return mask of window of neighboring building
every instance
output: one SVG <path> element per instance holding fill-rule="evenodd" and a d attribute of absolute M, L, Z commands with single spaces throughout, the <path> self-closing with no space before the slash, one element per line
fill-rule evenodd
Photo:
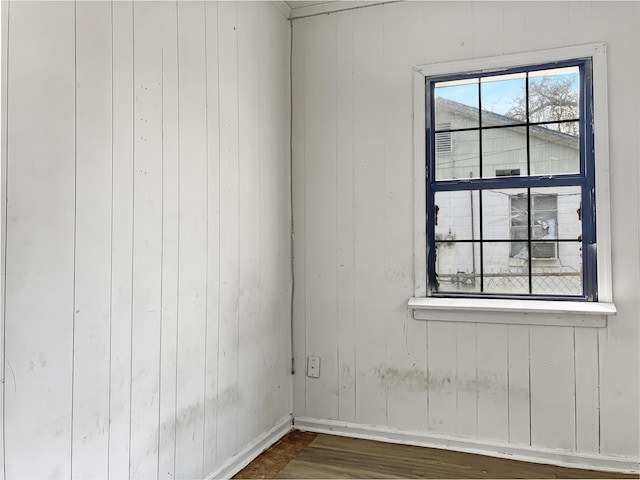
<path fill-rule="evenodd" d="M 512 298 L 571 299 L 597 301 L 595 174 L 592 122 L 593 104 L 591 59 L 582 59 L 481 72 L 426 77 L 426 196 L 427 284 L 431 295 Z"/>
<path fill-rule="evenodd" d="M 534 195 L 531 199 L 531 239 L 541 241 L 531 241 L 531 261 L 557 259 L 557 215 L 557 194 L 551 195 Z M 510 258 L 519 259 L 527 261 L 529 252 L 528 234 L 529 230 L 527 214 L 529 206 L 525 195 L 520 194 L 510 197 L 510 212 L 511 240 L 518 240 L 511 243 Z"/>

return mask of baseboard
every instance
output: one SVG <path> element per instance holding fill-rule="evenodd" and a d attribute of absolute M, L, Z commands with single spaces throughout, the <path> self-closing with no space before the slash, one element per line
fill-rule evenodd
<path fill-rule="evenodd" d="M 630 458 L 605 456 L 534 447 L 523 445 L 507 444 L 490 441 L 482 441 L 474 439 L 403 430 L 385 427 L 300 417 L 295 417 L 294 422 L 294 429 L 319 433 L 323 433 L 396 443 L 443 449 L 537 463 L 549 464 L 566 467 L 625 473 L 639 473 L 639 461 Z"/>
<path fill-rule="evenodd" d="M 222 479 L 227 479 L 232 477 L 245 467 L 259 455 L 292 429 L 292 415 L 288 414 L 279 421 L 270 429 L 262 434 L 241 451 L 232 457 L 215 471 L 207 476 L 205 480 Z"/>

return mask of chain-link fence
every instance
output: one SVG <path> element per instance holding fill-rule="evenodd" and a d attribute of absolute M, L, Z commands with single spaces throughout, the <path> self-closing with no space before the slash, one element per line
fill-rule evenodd
<path fill-rule="evenodd" d="M 467 273 L 461 272 L 454 274 L 438 274 L 438 291 L 447 291 L 476 292 L 480 291 L 482 281 L 482 291 L 496 293 L 529 293 L 529 272 L 486 273 L 482 275 L 478 273 Z M 582 294 L 582 281 L 580 272 L 531 272 L 531 292 L 538 294 L 545 294 L 578 295 Z"/>

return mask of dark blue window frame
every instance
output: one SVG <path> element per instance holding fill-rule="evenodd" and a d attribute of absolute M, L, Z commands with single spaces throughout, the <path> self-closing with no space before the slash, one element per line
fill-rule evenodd
<path fill-rule="evenodd" d="M 426 221 L 427 243 L 427 284 L 431 296 L 440 297 L 505 298 L 555 300 L 572 300 L 597 301 L 596 226 L 595 195 L 595 166 L 593 132 L 593 99 L 592 64 L 591 59 L 578 59 L 569 61 L 533 65 L 495 71 L 475 72 L 464 74 L 429 77 L 425 79 L 426 95 Z M 513 188 L 565 187 L 580 186 L 582 196 L 581 214 L 582 228 L 582 295 L 516 294 L 484 293 L 482 271 L 480 272 L 481 282 L 480 292 L 437 292 L 435 223 L 436 225 L 435 196 L 436 192 L 453 191 L 466 191 Z M 575 174 L 538 175 L 443 180 L 436 180 L 435 103 L 435 84 L 441 82 L 536 71 L 564 67 L 578 67 L 580 74 L 579 122 L 580 172 Z M 515 123 L 511 126 L 530 126 L 528 118 L 521 124 Z M 529 288 L 531 293 L 531 265 L 529 261 Z M 479 239 L 478 244 L 491 241 Z M 478 130 L 483 129 L 480 124 Z"/>

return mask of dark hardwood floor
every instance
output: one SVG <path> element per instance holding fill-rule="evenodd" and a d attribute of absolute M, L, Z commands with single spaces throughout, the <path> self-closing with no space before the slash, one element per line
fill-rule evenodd
<path fill-rule="evenodd" d="M 486 479 L 519 478 L 583 478 L 587 479 L 596 478 L 639 478 L 638 475 L 628 475 L 553 466 L 429 448 L 394 444 L 329 435 L 292 431 L 233 478 L 323 479 L 338 478 L 423 478 L 436 479 L 455 478 Z"/>

